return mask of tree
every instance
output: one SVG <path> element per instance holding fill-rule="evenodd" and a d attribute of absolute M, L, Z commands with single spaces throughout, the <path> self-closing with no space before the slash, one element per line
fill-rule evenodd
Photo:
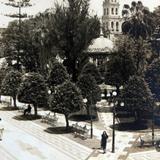
<path fill-rule="evenodd" d="M 7 66 L 5 58 L 1 58 L 0 61 L 0 103 L 1 101 L 1 90 L 2 82 L 7 72 Z"/>
<path fill-rule="evenodd" d="M 12 70 L 8 73 L 7 73 L 2 82 L 1 90 L 1 94 L 3 95 L 10 96 L 13 98 L 14 106 L 15 107 L 17 107 L 16 102 L 16 98 L 18 91 L 19 86 L 21 81 L 21 75 L 22 77 L 21 73 L 15 70 Z"/>
<path fill-rule="evenodd" d="M 20 57 L 21 51 L 22 50 L 21 47 L 20 42 L 21 44 L 21 26 L 22 18 L 27 18 L 27 14 L 25 12 L 23 15 L 22 10 L 22 8 L 29 7 L 30 7 L 33 5 L 29 3 L 31 1 L 29 0 L 24 0 L 20 1 L 22 0 L 17 1 L 13 0 L 8 0 L 8 2 L 0 2 L 3 3 L 8 6 L 10 6 L 14 8 L 17 8 L 18 10 L 18 14 L 16 13 L 12 14 L 8 14 L 4 15 L 12 18 L 18 18 L 18 21 L 15 21 L 17 26 L 19 27 L 15 30 L 17 32 L 12 32 L 12 35 L 15 34 L 17 38 L 18 39 L 12 39 L 14 40 L 14 44 L 13 42 L 10 48 L 11 49 L 10 52 L 12 52 L 16 53 L 16 56 L 13 57 L 16 58 L 16 61 L 14 65 L 18 71 L 19 70 L 21 69 Z M 8 46 L 4 47 L 7 48 L 7 47 Z"/>
<path fill-rule="evenodd" d="M 145 76 L 146 80 L 147 81 L 152 92 L 154 96 L 154 98 L 156 98 L 158 102 L 160 99 L 160 93 L 159 95 L 160 91 L 160 58 L 159 58 L 155 60 L 148 66 Z"/>
<path fill-rule="evenodd" d="M 144 78 L 137 76 L 131 76 L 127 84 L 124 85 L 124 88 L 122 92 L 122 98 L 124 102 L 125 106 L 129 112 L 135 113 L 135 118 L 136 120 L 140 120 L 142 117 L 142 113 L 145 113 L 147 111 L 151 111 L 154 104 L 153 101 L 152 94 L 147 84 L 144 79 Z"/>
<path fill-rule="evenodd" d="M 120 39 L 116 41 L 116 45 L 117 47 L 115 51 L 113 51 L 112 56 L 108 62 L 106 64 L 106 68 L 105 83 L 109 85 L 114 86 L 117 88 L 117 93 L 119 94 L 120 91 L 119 90 L 120 86 L 123 86 L 128 80 L 130 76 L 135 74 L 136 73 L 136 69 L 134 59 L 134 43 L 133 39 L 126 36 L 122 37 L 120 37 Z"/>
<path fill-rule="evenodd" d="M 69 80 L 69 76 L 66 69 L 63 65 L 64 64 L 62 64 L 58 62 L 53 62 L 52 66 L 51 67 L 49 72 L 48 79 L 49 86 L 52 92 L 54 91 L 55 86 L 59 85 L 66 81 L 67 80 Z"/>
<path fill-rule="evenodd" d="M 83 103 L 83 99 L 79 89 L 73 83 L 69 81 L 67 81 L 62 84 L 58 86 L 55 93 L 52 93 L 49 99 L 49 104 L 51 111 L 57 112 L 63 114 L 64 114 L 66 122 L 66 128 L 67 130 L 69 126 L 69 122 L 68 118 L 69 114 L 79 111 L 80 111 L 81 107 L 82 109 Z"/>
<path fill-rule="evenodd" d="M 32 72 L 28 73 L 26 73 L 22 78 L 22 83 L 21 81 L 20 87 L 18 92 L 18 96 L 17 96 L 19 101 L 23 103 L 28 103 L 33 104 L 34 108 L 34 113 L 36 117 L 37 115 L 37 108 L 38 106 L 42 106 L 47 105 L 48 97 L 48 93 L 47 86 L 43 77 L 43 76 L 38 73 Z"/>
<path fill-rule="evenodd" d="M 96 15 L 93 17 L 89 15 L 88 8 L 89 8 L 89 4 L 88 0 L 68 0 L 68 2 L 66 6 L 62 6 L 56 5 L 55 12 L 51 18 L 52 24 L 46 41 L 51 44 L 53 44 L 49 46 L 54 46 L 58 49 L 60 54 L 65 58 L 64 63 L 66 67 L 68 72 L 72 77 L 72 81 L 76 82 L 77 81 L 78 73 L 80 73 L 79 68 L 83 62 L 82 60 L 85 55 L 83 52 L 88 47 L 92 40 L 94 38 L 98 37 L 100 28 L 100 23 Z"/>
<path fill-rule="evenodd" d="M 96 84 L 96 80 L 89 74 L 82 74 L 79 78 L 77 82 L 77 86 L 80 88 L 83 98 L 86 98 L 87 100 L 86 111 L 87 109 L 87 114 L 90 115 L 90 106 L 96 104 L 98 100 L 99 102 L 101 99 L 101 90 L 97 83 Z"/>
<path fill-rule="evenodd" d="M 89 74 L 94 77 L 98 85 L 99 84 L 103 81 L 102 80 L 101 75 L 95 64 L 89 62 L 88 64 L 87 62 L 86 66 L 85 64 L 81 72 L 81 74 L 87 74 L 88 75 Z"/>
<path fill-rule="evenodd" d="M 32 20 L 26 20 L 22 22 L 21 23 L 21 31 L 19 34 L 19 26 L 18 21 L 16 21 L 9 23 L 8 27 L 2 35 L 3 35 L 2 41 L 5 46 L 5 53 L 4 53 L 7 59 L 8 65 L 13 67 L 25 70 L 27 72 L 35 72 L 40 71 L 40 60 L 39 55 L 40 49 L 40 45 L 37 45 L 37 43 L 33 36 L 35 34 L 34 27 L 34 21 Z M 21 48 L 19 51 L 19 47 Z M 21 39 L 21 41 L 18 40 Z"/>
<path fill-rule="evenodd" d="M 125 21 L 124 22 L 122 25 L 122 31 L 124 34 L 128 34 L 136 39 L 140 38 L 141 36 L 144 39 L 146 39 L 149 35 L 150 37 L 155 27 L 153 16 L 152 14 L 147 7 L 143 6 L 142 2 L 140 1 L 137 2 L 137 4 L 134 0 L 131 4 L 131 8 L 129 5 L 124 5 L 124 7 L 122 11 L 122 16 L 123 16 Z"/>
<path fill-rule="evenodd" d="M 153 12 L 154 20 L 155 26 L 160 26 L 160 5 L 158 6 L 157 6 Z"/>

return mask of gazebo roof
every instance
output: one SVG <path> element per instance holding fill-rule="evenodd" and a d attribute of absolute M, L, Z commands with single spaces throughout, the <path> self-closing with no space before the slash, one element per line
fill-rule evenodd
<path fill-rule="evenodd" d="M 110 53 L 113 49 L 114 45 L 112 41 L 108 38 L 105 38 L 102 33 L 99 35 L 101 36 L 95 39 L 93 39 L 92 44 L 88 47 L 87 52 L 90 53 Z"/>

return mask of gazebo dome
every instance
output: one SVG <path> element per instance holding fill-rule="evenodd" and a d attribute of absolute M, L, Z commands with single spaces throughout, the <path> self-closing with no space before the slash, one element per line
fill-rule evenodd
<path fill-rule="evenodd" d="M 100 34 L 100 37 L 97 38 L 93 40 L 91 45 L 88 47 L 87 52 L 90 53 L 110 53 L 113 49 L 114 45 L 112 41 L 108 38 L 106 38 L 102 35 L 104 34 Z"/>

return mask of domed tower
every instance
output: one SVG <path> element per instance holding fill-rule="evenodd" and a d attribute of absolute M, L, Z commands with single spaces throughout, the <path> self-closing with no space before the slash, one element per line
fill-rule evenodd
<path fill-rule="evenodd" d="M 122 19 L 119 14 L 119 9 L 120 3 L 119 5 L 119 0 L 105 0 L 103 3 L 103 13 L 102 20 L 104 32 L 105 36 L 107 36 L 112 39 L 113 39 L 117 36 L 115 35 L 121 34 L 122 29 L 121 28 L 122 23 Z"/>

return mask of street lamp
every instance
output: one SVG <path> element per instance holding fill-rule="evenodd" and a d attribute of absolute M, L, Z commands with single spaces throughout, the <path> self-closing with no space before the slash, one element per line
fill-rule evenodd
<path fill-rule="evenodd" d="M 92 140 L 93 134 L 93 126 L 92 113 L 92 100 L 91 98 L 90 111 L 90 127 L 91 125 L 90 130 L 90 137 Z M 88 101 L 86 97 L 84 100 L 83 98 L 84 103 L 88 103 L 86 102 Z"/>
<path fill-rule="evenodd" d="M 115 98 L 117 96 L 117 92 L 115 91 L 112 92 L 113 104 L 112 102 L 113 106 L 112 105 L 113 109 L 113 120 L 112 133 L 112 153 L 116 152 L 115 151 L 115 107 L 116 103 Z"/>

